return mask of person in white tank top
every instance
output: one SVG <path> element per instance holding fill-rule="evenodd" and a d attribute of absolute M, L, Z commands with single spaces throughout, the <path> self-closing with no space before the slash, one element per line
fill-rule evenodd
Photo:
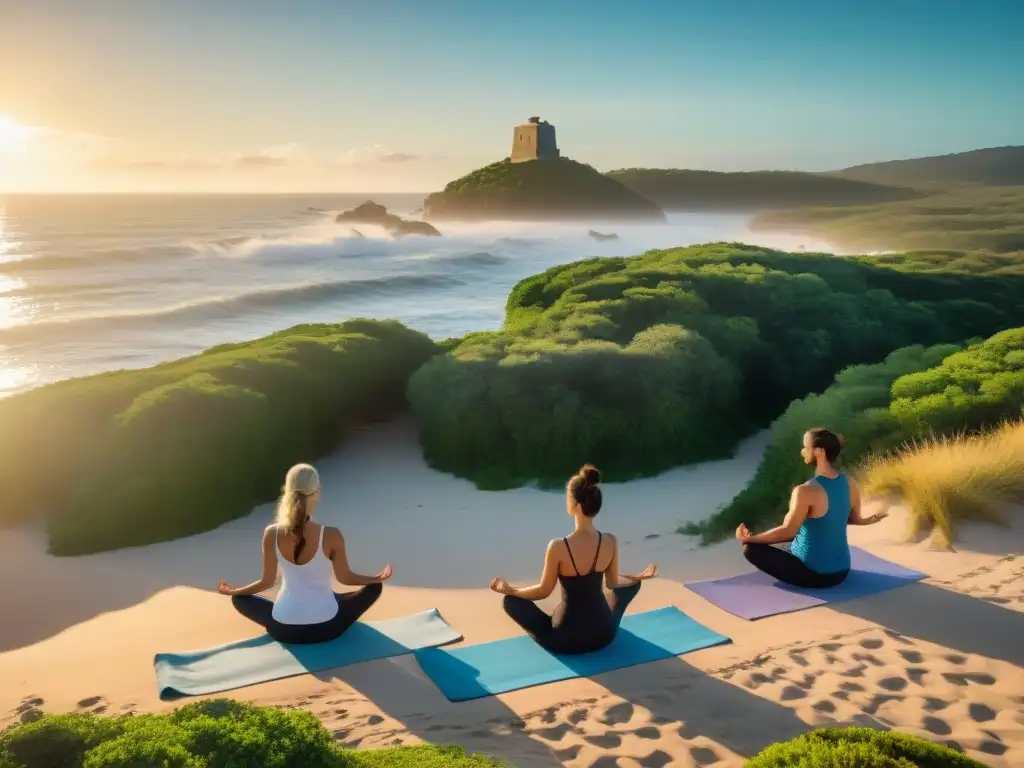
<path fill-rule="evenodd" d="M 266 527 L 263 536 L 263 576 L 257 581 L 237 589 L 220 580 L 217 591 L 231 596 L 234 607 L 243 615 L 265 628 L 270 636 L 283 643 L 309 643 L 324 642 L 337 638 L 372 606 L 382 593 L 382 585 L 392 574 L 392 567 L 388 564 L 375 576 L 365 576 L 352 572 L 348 562 L 344 539 L 339 530 L 313 522 L 312 517 L 320 498 L 319 474 L 309 464 L 297 464 L 289 470 L 278 508 L 276 524 Z M 275 585 L 279 572 L 281 577 L 281 587 L 275 602 L 257 595 Z M 332 575 L 342 584 L 361 587 L 353 592 L 334 593 Z"/>

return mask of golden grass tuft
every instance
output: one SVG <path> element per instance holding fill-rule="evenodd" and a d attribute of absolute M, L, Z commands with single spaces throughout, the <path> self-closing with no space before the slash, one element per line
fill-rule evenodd
<path fill-rule="evenodd" d="M 1009 505 L 1024 503 L 1024 421 L 1014 421 L 986 433 L 942 438 L 911 444 L 896 453 L 869 458 L 858 474 L 864 491 L 869 494 L 900 496 L 911 513 L 911 536 L 932 530 L 946 546 L 953 543 L 958 524 L 970 519 L 1006 525 L 1005 512 Z"/>

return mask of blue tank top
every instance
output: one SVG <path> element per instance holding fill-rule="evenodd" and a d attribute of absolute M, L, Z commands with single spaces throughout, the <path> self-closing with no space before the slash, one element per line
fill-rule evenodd
<path fill-rule="evenodd" d="M 821 518 L 806 518 L 790 546 L 790 552 L 798 558 L 809 568 L 818 573 L 835 573 L 849 570 L 851 564 L 847 532 L 848 521 L 851 505 L 848 479 L 842 472 L 835 479 L 817 475 L 814 479 L 825 491 L 828 501 L 827 513 Z"/>

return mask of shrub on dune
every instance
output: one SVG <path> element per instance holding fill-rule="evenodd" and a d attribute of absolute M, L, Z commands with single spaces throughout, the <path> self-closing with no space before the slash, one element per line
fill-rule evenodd
<path fill-rule="evenodd" d="M 648 327 L 623 347 L 610 341 L 591 341 L 569 344 L 541 340 L 512 343 L 500 333 L 468 343 L 451 356 L 438 356 L 427 362 L 410 380 L 409 400 L 420 427 L 426 457 L 435 467 L 455 472 L 469 472 L 483 488 L 509 487 L 537 477 L 545 486 L 559 483 L 585 460 L 608 464 L 614 461 L 618 478 L 656 471 L 731 448 L 731 429 L 722 441 L 722 423 L 730 418 L 726 406 L 734 401 L 738 372 L 701 335 L 672 324 Z"/>
<path fill-rule="evenodd" d="M 409 376 L 439 349 L 427 337 L 392 321 L 354 320 L 339 324 L 299 326 L 255 341 L 218 347 L 196 356 L 137 371 L 122 371 L 53 384 L 0 402 L 0 482 L 9 503 L 2 514 L 11 522 L 46 513 L 52 551 L 58 554 L 77 554 L 168 539 L 204 531 L 249 512 L 254 504 L 271 500 L 278 493 L 281 476 L 293 462 L 314 459 L 335 447 L 354 424 L 405 406 L 404 391 Z"/>
<path fill-rule="evenodd" d="M 611 480 L 650 474 L 684 463 L 721 457 L 756 426 L 769 422 L 793 400 L 828 387 L 836 373 L 848 365 L 877 361 L 893 350 L 915 343 L 953 342 L 1006 327 L 1012 318 L 1024 323 L 1024 307 L 1004 283 L 986 275 L 900 272 L 889 266 L 819 254 L 790 254 L 745 245 L 722 243 L 647 253 L 636 257 L 591 259 L 553 268 L 519 282 L 508 298 L 504 328 L 500 332 L 471 334 L 423 367 L 410 381 L 409 394 L 427 458 L 434 466 L 474 480 L 480 487 L 507 487 L 530 481 L 556 482 L 584 461 L 598 462 Z"/>
<path fill-rule="evenodd" d="M 86 768 L 226 768 L 230 766 L 259 766 L 263 768 L 338 768 L 426 766 L 433 768 L 480 768 L 500 765 L 487 757 L 466 754 L 461 748 L 431 746 L 359 751 L 341 748 L 311 711 L 265 707 L 223 699 L 192 703 L 165 715 L 127 715 L 106 717 L 84 714 L 45 715 L 35 722 L 13 726 L 0 733 L 0 768 L 54 768 L 58 766 L 79 766 Z"/>
<path fill-rule="evenodd" d="M 747 768 L 986 768 L 982 764 L 955 750 L 906 734 L 893 731 L 878 731 L 868 728 L 853 727 L 818 729 L 790 741 L 771 745 L 747 762 Z"/>

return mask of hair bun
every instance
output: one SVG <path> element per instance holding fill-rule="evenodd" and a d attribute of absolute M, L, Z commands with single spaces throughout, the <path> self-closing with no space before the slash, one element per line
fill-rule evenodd
<path fill-rule="evenodd" d="M 599 484 L 601 480 L 601 473 L 597 468 L 591 465 L 585 465 L 579 470 L 578 475 L 583 478 L 584 486 L 595 486 Z"/>

